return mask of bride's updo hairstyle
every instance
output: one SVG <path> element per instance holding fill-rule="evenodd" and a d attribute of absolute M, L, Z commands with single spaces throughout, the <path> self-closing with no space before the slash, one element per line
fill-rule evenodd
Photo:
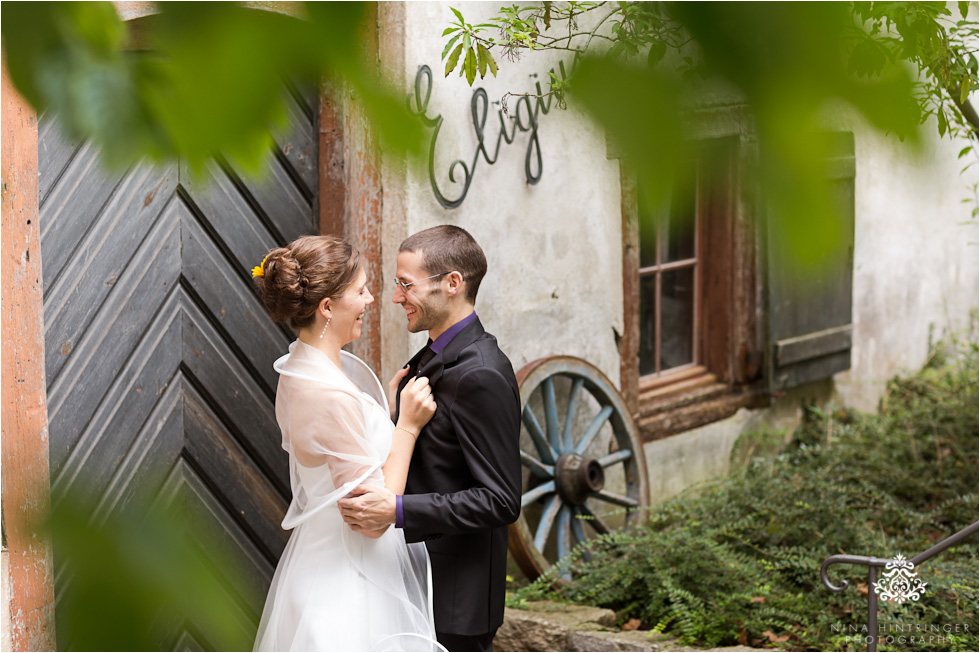
<path fill-rule="evenodd" d="M 275 322 L 287 322 L 295 331 L 313 324 L 318 305 L 326 296 L 337 300 L 354 281 L 360 269 L 359 251 L 350 244 L 335 236 L 302 236 L 284 247 L 271 250 L 261 266 L 261 271 L 255 273 L 254 281 L 261 294 L 266 310 Z"/>

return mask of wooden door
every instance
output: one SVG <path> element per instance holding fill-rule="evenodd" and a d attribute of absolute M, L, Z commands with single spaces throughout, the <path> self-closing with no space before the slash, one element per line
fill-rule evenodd
<path fill-rule="evenodd" d="M 290 91 L 290 128 L 276 137 L 275 152 L 262 182 L 247 179 L 225 162 L 215 162 L 194 182 L 182 165 L 137 166 L 121 174 L 106 173 L 92 144 L 67 142 L 54 119 L 42 117 L 39 127 L 39 184 L 45 332 L 45 356 L 52 493 L 80 498 L 95 521 L 122 507 L 143 489 L 184 503 L 198 523 L 205 523 L 230 545 L 235 568 L 223 579 L 252 629 L 258 623 L 265 592 L 288 536 L 279 526 L 290 497 L 287 464 L 273 410 L 277 378 L 271 363 L 286 350 L 292 336 L 267 316 L 251 285 L 250 271 L 268 250 L 304 234 L 317 233 L 317 165 L 316 96 Z M 177 634 L 173 646 L 210 647 L 187 633 Z M 56 554 L 56 595 L 67 581 Z"/>

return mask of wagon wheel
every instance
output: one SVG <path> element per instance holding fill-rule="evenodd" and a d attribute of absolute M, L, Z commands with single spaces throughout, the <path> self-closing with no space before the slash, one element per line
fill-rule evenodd
<path fill-rule="evenodd" d="M 528 363 L 518 374 L 522 409 L 521 458 L 523 468 L 521 516 L 509 529 L 509 548 L 515 560 L 528 578 L 533 580 L 578 545 L 595 536 L 630 526 L 640 518 L 640 508 L 649 504 L 648 478 L 642 446 L 636 426 L 614 386 L 602 372 L 584 360 L 568 356 L 555 356 Z M 582 554 L 588 558 L 587 547 Z"/>

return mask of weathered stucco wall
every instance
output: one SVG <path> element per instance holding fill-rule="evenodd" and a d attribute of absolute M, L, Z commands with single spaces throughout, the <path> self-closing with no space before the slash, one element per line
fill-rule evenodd
<path fill-rule="evenodd" d="M 922 151 L 918 154 L 895 137 L 877 134 L 860 124 L 854 125 L 857 168 L 853 316 L 855 327 L 851 371 L 837 376 L 837 388 L 842 402 L 868 410 L 875 409 L 886 380 L 899 373 L 914 370 L 923 364 L 933 343 L 948 333 L 963 333 L 976 330 L 976 309 L 978 305 L 978 222 L 971 218 L 970 185 L 977 183 L 977 167 L 961 173 L 969 159 L 957 159 L 957 154 L 967 143 L 938 138 L 934 121 L 925 126 Z"/>
<path fill-rule="evenodd" d="M 456 210 L 442 209 L 433 195 L 426 168 L 400 172 L 386 161 L 384 265 L 387 280 L 382 302 L 391 306 L 387 277 L 393 276 L 398 243 L 408 234 L 439 224 L 455 224 L 468 230 L 484 248 L 490 266 L 477 300 L 477 311 L 486 328 L 495 335 L 517 369 L 540 357 L 566 353 L 590 360 L 618 383 L 619 359 L 613 330 L 622 331 L 620 198 L 618 161 L 608 159 L 602 133 L 576 111 L 552 109 L 548 115 L 539 115 L 539 139 L 544 169 L 539 184 L 531 186 L 525 182 L 524 160 L 531 133 L 518 131 L 513 144 L 502 144 L 498 161 L 491 167 L 480 157 L 465 201 Z M 408 3 L 393 11 L 403 12 L 404 33 L 396 34 L 395 21 L 381 23 L 382 56 L 387 68 L 402 68 L 398 77 L 406 90 L 413 89 L 418 67 L 424 64 L 433 69 L 433 87 L 427 114 L 445 118 L 436 147 L 435 170 L 444 196 L 456 198 L 463 184 L 451 184 L 447 173 L 453 160 L 462 159 L 470 166 L 478 144 L 469 111 L 473 90 L 456 74 L 444 78 L 440 57 L 444 43 L 438 36 L 454 17 L 447 3 Z M 506 92 L 534 92 L 533 72 L 544 79 L 559 57 L 542 55 L 526 59 L 518 65 L 502 62 L 498 78 L 477 79 L 474 88 L 484 86 L 492 103 Z M 426 342 L 423 334 L 412 336 L 409 346 L 386 336 L 404 330 L 404 312 L 397 306 L 386 310 L 385 375 L 405 362 L 407 356 Z M 493 15 L 499 3 L 467 3 L 463 9 L 468 22 L 479 22 Z M 492 155 L 499 129 L 496 105 L 490 105 L 485 140 Z"/>
<path fill-rule="evenodd" d="M 519 133 L 513 145 L 504 145 L 495 166 L 479 159 L 468 195 L 460 208 L 447 211 L 435 201 L 425 169 L 409 170 L 390 160 L 384 161 L 384 266 L 386 279 L 394 269 L 397 244 L 410 233 L 445 222 L 469 229 L 485 249 L 490 266 L 476 309 L 490 332 L 495 333 L 517 369 L 536 358 L 556 354 L 577 355 L 595 364 L 619 385 L 619 359 L 613 330 L 622 330 L 620 191 L 617 161 L 607 158 L 603 134 L 574 109 L 541 115 L 539 133 L 544 170 L 540 184 L 531 187 L 524 182 L 524 159 L 529 133 Z M 653 500 L 662 500 L 695 483 L 728 471 L 731 446 L 742 432 L 794 427 L 803 401 L 836 401 L 873 411 L 888 378 L 922 365 L 930 344 L 945 332 L 975 329 L 978 285 L 977 221 L 970 219 L 969 185 L 976 181 L 976 168 L 961 174 L 964 162 L 955 157 L 964 144 L 939 139 L 933 124 L 924 128 L 925 143 L 919 155 L 895 137 L 878 134 L 843 110 L 835 112 L 839 127 L 855 132 L 857 169 L 853 301 L 854 339 L 851 370 L 830 380 L 795 389 L 762 410 L 743 409 L 729 419 L 645 445 Z M 380 35 L 383 67 L 410 92 L 419 66 L 427 63 L 433 70 L 433 89 L 426 114 L 445 118 L 436 151 L 435 168 L 443 195 L 456 198 L 462 185 L 449 183 L 446 172 L 455 158 L 471 164 L 477 144 L 470 116 L 471 89 L 457 74 L 444 78 L 440 34 L 453 17 L 448 4 L 433 2 L 383 5 Z M 494 102 L 506 92 L 533 92 L 536 73 L 541 80 L 560 57 L 537 52 L 518 63 L 502 61 L 499 77 L 476 81 Z M 404 311 L 390 303 L 390 290 L 384 288 L 384 373 L 388 375 L 424 343 L 424 335 L 404 336 Z M 468 22 L 479 22 L 495 14 L 498 2 L 467 3 L 463 9 Z M 493 148 L 497 137 L 496 106 L 491 106 L 485 141 Z"/>

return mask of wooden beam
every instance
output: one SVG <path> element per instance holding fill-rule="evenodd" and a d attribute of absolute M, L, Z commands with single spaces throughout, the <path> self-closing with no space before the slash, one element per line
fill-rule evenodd
<path fill-rule="evenodd" d="M 664 407 L 656 413 L 639 418 L 638 425 L 642 441 L 649 442 L 687 431 L 734 415 L 739 408 L 760 408 L 768 405 L 769 399 L 766 393 L 751 388 L 731 393 L 725 383 L 693 390 L 688 393 L 680 393 L 676 399 L 676 404 Z"/>
<path fill-rule="evenodd" d="M 49 458 L 44 357 L 38 182 L 38 130 L 36 113 L 15 90 L 8 75 L 4 55 L 2 75 L 2 254 L 3 303 L 2 318 L 2 511 L 9 575 L 3 578 L 9 604 L 5 607 L 12 651 L 55 650 L 53 567 L 50 545 L 37 533 L 50 508 Z"/>
<path fill-rule="evenodd" d="M 319 99 L 318 132 L 319 136 L 318 153 L 319 186 L 317 200 L 321 235 L 333 234 L 343 237 L 345 233 L 344 222 L 346 210 L 346 186 L 342 100 L 343 94 L 339 82 L 324 81 L 320 86 Z"/>
<path fill-rule="evenodd" d="M 640 290 L 639 275 L 639 238 L 637 184 L 635 173 L 627 166 L 624 159 L 620 159 L 622 236 L 623 240 L 622 271 L 623 297 L 623 333 L 617 336 L 620 359 L 620 392 L 631 414 L 636 418 L 639 411 L 639 352 L 640 314 L 639 301 Z"/>
<path fill-rule="evenodd" d="M 376 305 L 369 308 L 364 318 L 361 337 L 351 345 L 352 352 L 366 362 L 372 369 L 381 372 L 381 308 L 379 303 L 384 300 L 384 290 L 381 241 L 382 235 L 382 186 L 380 157 L 373 129 L 357 97 L 349 98 L 345 105 L 345 145 L 344 149 L 347 187 L 347 204 L 345 214 L 345 237 L 360 249 L 369 288 L 376 297 Z M 361 54 L 373 71 L 379 72 L 378 3 L 368 3 L 360 42 L 364 48 Z"/>

